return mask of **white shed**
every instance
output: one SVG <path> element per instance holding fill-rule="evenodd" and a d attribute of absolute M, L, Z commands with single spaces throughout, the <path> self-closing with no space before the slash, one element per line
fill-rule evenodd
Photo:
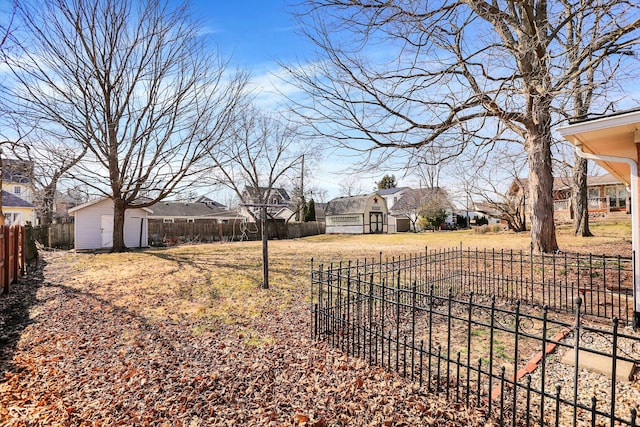
<path fill-rule="evenodd" d="M 111 248 L 113 244 L 114 206 L 112 199 L 103 198 L 69 209 L 69 214 L 75 217 L 74 224 L 74 246 L 76 250 L 90 250 Z M 148 225 L 147 214 L 152 211 L 147 208 L 133 208 L 125 210 L 124 243 L 129 248 L 148 247 Z"/>
<path fill-rule="evenodd" d="M 339 233 L 359 234 L 382 233 L 388 233 L 388 211 L 385 199 L 377 193 L 370 194 L 372 195 L 360 196 L 342 197 L 331 200 L 327 205 L 325 209 L 326 217 L 326 234 Z"/>

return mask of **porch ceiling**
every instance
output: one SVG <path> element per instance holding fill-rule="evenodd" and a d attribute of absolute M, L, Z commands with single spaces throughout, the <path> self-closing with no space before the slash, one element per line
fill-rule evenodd
<path fill-rule="evenodd" d="M 584 152 L 608 156 L 625 157 L 637 161 L 638 155 L 635 143 L 640 143 L 640 110 L 628 112 L 585 121 L 558 128 L 558 132 L 566 139 L 575 145 L 581 144 Z M 600 165 L 621 181 L 630 184 L 630 167 L 624 163 L 604 161 L 596 161 Z"/>

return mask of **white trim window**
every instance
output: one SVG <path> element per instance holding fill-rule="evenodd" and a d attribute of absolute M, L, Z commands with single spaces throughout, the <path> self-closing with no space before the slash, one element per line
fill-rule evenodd
<path fill-rule="evenodd" d="M 174 223 L 174 219 L 172 218 L 163 218 L 163 223 Z"/>

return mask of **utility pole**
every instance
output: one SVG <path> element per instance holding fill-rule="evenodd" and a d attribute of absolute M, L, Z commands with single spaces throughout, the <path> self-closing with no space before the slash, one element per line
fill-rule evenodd
<path fill-rule="evenodd" d="M 303 153 L 301 157 L 302 165 L 301 163 L 300 196 L 300 201 L 301 207 L 299 204 L 298 211 L 298 216 L 299 222 L 304 222 L 305 218 L 305 207 L 306 201 L 304 195 L 304 162 L 305 158 Z"/>

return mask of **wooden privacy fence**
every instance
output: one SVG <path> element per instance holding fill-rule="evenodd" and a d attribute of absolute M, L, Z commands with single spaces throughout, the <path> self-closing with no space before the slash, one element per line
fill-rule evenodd
<path fill-rule="evenodd" d="M 39 226 L 33 227 L 33 235 L 35 240 L 46 247 L 60 249 L 70 249 L 74 247 L 74 223 L 64 223 L 62 224 L 53 224 L 46 226 Z"/>
<path fill-rule="evenodd" d="M 148 226 L 149 240 L 151 245 L 173 244 L 193 242 L 209 242 L 255 240 L 261 240 L 261 225 L 250 222 L 237 221 L 223 224 L 205 222 L 181 223 L 166 223 L 150 221 Z M 286 223 L 269 221 L 268 228 L 269 239 L 290 239 L 321 234 L 325 233 L 325 224 L 320 222 Z"/>
<path fill-rule="evenodd" d="M 149 245 L 154 246 L 196 242 L 209 242 L 255 240 L 261 240 L 261 228 L 259 224 L 238 221 L 225 224 L 220 224 L 211 222 L 175 223 L 166 223 L 150 221 L 148 227 Z M 35 240 L 46 247 L 60 249 L 70 249 L 74 247 L 74 223 L 69 223 L 33 227 L 33 235 Z M 268 222 L 269 239 L 289 239 L 321 234 L 325 233 L 325 224 L 320 222 L 290 223 Z"/>
<path fill-rule="evenodd" d="M 4 225 L 0 234 L 0 259 L 1 271 L 0 280 L 2 284 L 3 294 L 8 294 L 10 284 L 16 283 L 19 277 L 25 274 L 25 227 L 17 225 L 8 226 Z"/>

